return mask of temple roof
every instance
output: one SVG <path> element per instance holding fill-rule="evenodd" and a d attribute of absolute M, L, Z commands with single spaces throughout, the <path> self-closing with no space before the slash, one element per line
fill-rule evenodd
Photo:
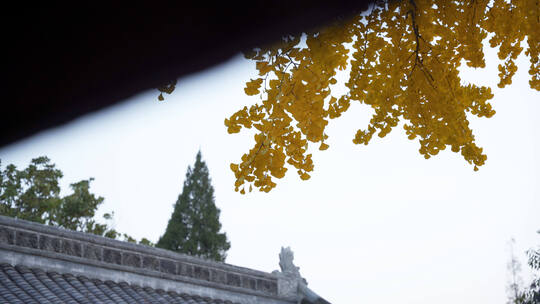
<path fill-rule="evenodd" d="M 73 303 L 102 303 L 113 304 L 152 303 L 204 304 L 233 303 L 227 300 L 216 299 L 172 291 L 168 291 L 135 285 L 124 282 L 104 281 L 97 279 L 90 279 L 84 276 L 75 276 L 69 273 L 61 274 L 52 271 L 48 272 L 38 268 L 30 268 L 21 265 L 15 266 L 5 263 L 0 265 L 0 303 L 24 304 Z"/>
<path fill-rule="evenodd" d="M 49 226 L 12 218 L 0 216 L 0 302 L 15 303 L 214 303 L 266 303 L 275 304 L 296 303 L 301 298 L 298 280 L 278 272 L 270 273 L 213 261 L 152 247 L 114 240 L 94 235 Z"/>

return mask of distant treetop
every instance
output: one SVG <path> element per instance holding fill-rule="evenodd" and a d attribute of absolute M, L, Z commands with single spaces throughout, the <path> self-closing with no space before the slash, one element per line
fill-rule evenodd
<path fill-rule="evenodd" d="M 188 166 L 185 180 L 183 186 L 182 192 L 174 206 L 174 210 L 167 226 L 165 233 L 160 238 L 156 245 L 158 247 L 170 250 L 219 261 L 225 261 L 227 251 L 230 247 L 230 244 L 225 233 L 220 232 L 221 228 L 221 224 L 219 220 L 220 211 L 215 204 L 214 191 L 206 164 L 202 159 L 200 150 L 196 156 L 196 160 L 193 168 Z"/>

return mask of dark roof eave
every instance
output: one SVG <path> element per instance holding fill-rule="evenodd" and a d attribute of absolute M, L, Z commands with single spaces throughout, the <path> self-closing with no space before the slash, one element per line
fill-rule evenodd
<path fill-rule="evenodd" d="M 21 2 L 21 8 L 13 8 L 2 18 L 5 44 L 3 49 L 5 60 L 2 68 L 3 104 L 4 114 L 0 122 L 0 147 L 49 128 L 63 124 L 83 115 L 111 106 L 142 91 L 155 88 L 169 81 L 210 67 L 225 61 L 247 48 L 270 43 L 285 34 L 307 31 L 333 20 L 338 16 L 347 16 L 365 9 L 371 0 L 350 1 L 342 0 L 289 0 L 285 1 L 256 1 L 246 5 L 242 2 L 226 2 L 201 5 L 197 2 L 169 2 L 164 6 L 149 2 L 131 3 L 127 6 L 120 3 L 94 4 L 90 1 L 83 9 L 78 1 L 75 7 L 54 5 L 50 3 L 30 5 Z"/>

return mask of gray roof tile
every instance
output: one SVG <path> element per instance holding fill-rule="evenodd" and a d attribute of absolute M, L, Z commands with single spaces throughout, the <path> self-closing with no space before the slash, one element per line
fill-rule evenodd
<path fill-rule="evenodd" d="M 18 304 L 34 303 L 39 304 L 58 304 L 62 303 L 79 304 L 138 304 L 142 303 L 147 304 L 220 304 L 224 303 L 233 304 L 229 301 L 226 301 L 182 293 L 154 289 L 149 287 L 141 287 L 123 282 L 103 281 L 95 279 L 89 279 L 83 276 L 75 276 L 71 274 L 61 274 L 54 272 L 46 272 L 40 269 L 1 263 L 0 268 L 0 302 Z"/>

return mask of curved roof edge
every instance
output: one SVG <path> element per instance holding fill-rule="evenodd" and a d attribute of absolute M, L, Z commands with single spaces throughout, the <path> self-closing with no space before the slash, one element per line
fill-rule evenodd
<path fill-rule="evenodd" d="M 290 278 L 275 274 L 208 260 L 151 247 L 114 240 L 102 237 L 7 217 L 0 215 L 0 263 L 6 263 L 15 266 L 20 265 L 30 268 L 35 268 L 50 272 L 76 275 L 106 281 L 120 282 L 170 291 L 186 293 L 203 297 L 217 298 L 238 303 L 296 303 L 299 298 L 298 288 L 292 290 L 283 287 L 294 285 Z"/>

